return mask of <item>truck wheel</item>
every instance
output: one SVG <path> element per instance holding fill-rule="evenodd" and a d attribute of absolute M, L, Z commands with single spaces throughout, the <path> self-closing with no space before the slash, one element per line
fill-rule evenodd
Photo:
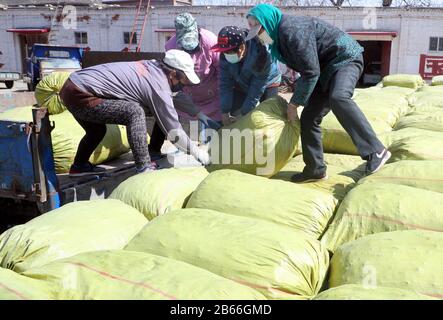
<path fill-rule="evenodd" d="M 5 84 L 8 89 L 11 89 L 14 85 L 14 81 L 5 81 Z"/>
<path fill-rule="evenodd" d="M 28 92 L 29 91 L 34 91 L 35 89 L 35 87 L 33 83 L 27 83 Z"/>

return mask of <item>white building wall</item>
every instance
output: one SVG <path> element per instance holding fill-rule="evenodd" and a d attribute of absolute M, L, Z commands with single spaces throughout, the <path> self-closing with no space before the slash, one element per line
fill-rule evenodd
<path fill-rule="evenodd" d="M 378 8 L 376 12 L 377 20 L 376 30 L 366 29 L 366 31 L 396 31 L 399 35 L 392 40 L 390 73 L 419 73 L 419 54 L 433 54 L 428 51 L 429 37 L 434 36 L 443 37 L 443 9 L 413 9 L 409 10 L 392 8 L 388 9 Z M 131 32 L 136 8 L 131 7 L 111 8 L 100 10 L 87 7 L 77 7 L 77 30 L 60 28 L 57 37 L 60 45 L 75 45 L 74 31 L 83 31 L 88 32 L 88 45 L 92 50 L 111 51 L 121 51 L 125 46 L 123 39 L 123 32 Z M 200 26 L 210 30 L 216 34 L 224 25 L 238 25 L 246 28 L 246 15 L 249 7 L 159 7 L 151 10 L 142 43 L 142 51 L 163 51 L 166 34 L 154 30 L 174 28 L 174 16 L 182 12 L 188 11 L 195 16 Z M 21 70 L 21 60 L 18 36 L 12 33 L 8 33 L 4 30 L 8 28 L 33 27 L 50 27 L 50 21 L 48 17 L 52 12 L 45 8 L 33 9 L 9 9 L 5 11 L 0 11 L 0 50 L 3 54 L 0 58 L 0 63 L 5 63 L 10 70 Z M 365 31 L 365 20 L 368 10 L 363 8 L 343 8 L 339 10 L 334 8 L 303 8 L 292 7 L 282 9 L 285 13 L 297 15 L 305 15 L 319 17 L 337 26 L 346 31 Z"/>

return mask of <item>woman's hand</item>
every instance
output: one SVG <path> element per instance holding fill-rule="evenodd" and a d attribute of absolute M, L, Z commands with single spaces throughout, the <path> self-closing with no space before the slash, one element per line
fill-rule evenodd
<path fill-rule="evenodd" d="M 224 113 L 223 115 L 222 113 L 222 122 L 224 126 L 229 125 L 235 122 L 236 120 L 236 118 L 232 116 L 228 113 Z"/>
<path fill-rule="evenodd" d="M 290 122 L 293 123 L 297 121 L 299 121 L 298 113 L 297 112 L 299 105 L 294 105 L 296 104 L 289 103 L 287 107 L 287 117 Z"/>

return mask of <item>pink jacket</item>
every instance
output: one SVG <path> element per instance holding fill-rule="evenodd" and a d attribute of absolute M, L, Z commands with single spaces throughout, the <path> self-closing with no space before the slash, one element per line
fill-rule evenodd
<path fill-rule="evenodd" d="M 191 55 L 195 65 L 195 71 L 201 81 L 199 85 L 186 87 L 182 90 L 191 96 L 193 101 L 201 111 L 214 120 L 221 121 L 221 114 L 218 82 L 219 62 L 219 53 L 213 52 L 209 49 L 217 43 L 217 36 L 211 32 L 201 28 L 200 31 L 200 50 L 197 52 Z M 165 45 L 165 50 L 177 49 L 175 34 Z M 178 110 L 179 115 L 190 120 L 190 116 Z"/>

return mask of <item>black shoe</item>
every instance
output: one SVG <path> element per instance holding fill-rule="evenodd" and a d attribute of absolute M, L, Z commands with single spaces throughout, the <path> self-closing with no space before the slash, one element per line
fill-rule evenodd
<path fill-rule="evenodd" d="M 148 173 L 157 170 L 159 167 L 156 162 L 153 161 L 149 163 L 142 168 L 140 169 L 136 169 L 137 173 L 137 174 L 144 173 Z"/>
<path fill-rule="evenodd" d="M 369 155 L 366 167 L 366 174 L 371 174 L 376 172 L 388 161 L 391 156 L 391 153 L 386 149 L 382 149 L 384 150 L 379 153 L 373 153 Z"/>
<path fill-rule="evenodd" d="M 309 175 L 305 173 L 301 172 L 301 173 L 294 174 L 291 178 L 291 181 L 295 183 L 303 183 L 316 182 L 326 180 L 328 179 L 326 172 L 321 174 L 313 175 Z"/>
<path fill-rule="evenodd" d="M 95 166 L 88 162 L 88 163 L 82 165 L 78 165 L 72 164 L 69 173 L 70 178 L 71 177 L 80 177 L 90 175 L 100 175 L 105 173 L 106 169 L 99 167 Z"/>

